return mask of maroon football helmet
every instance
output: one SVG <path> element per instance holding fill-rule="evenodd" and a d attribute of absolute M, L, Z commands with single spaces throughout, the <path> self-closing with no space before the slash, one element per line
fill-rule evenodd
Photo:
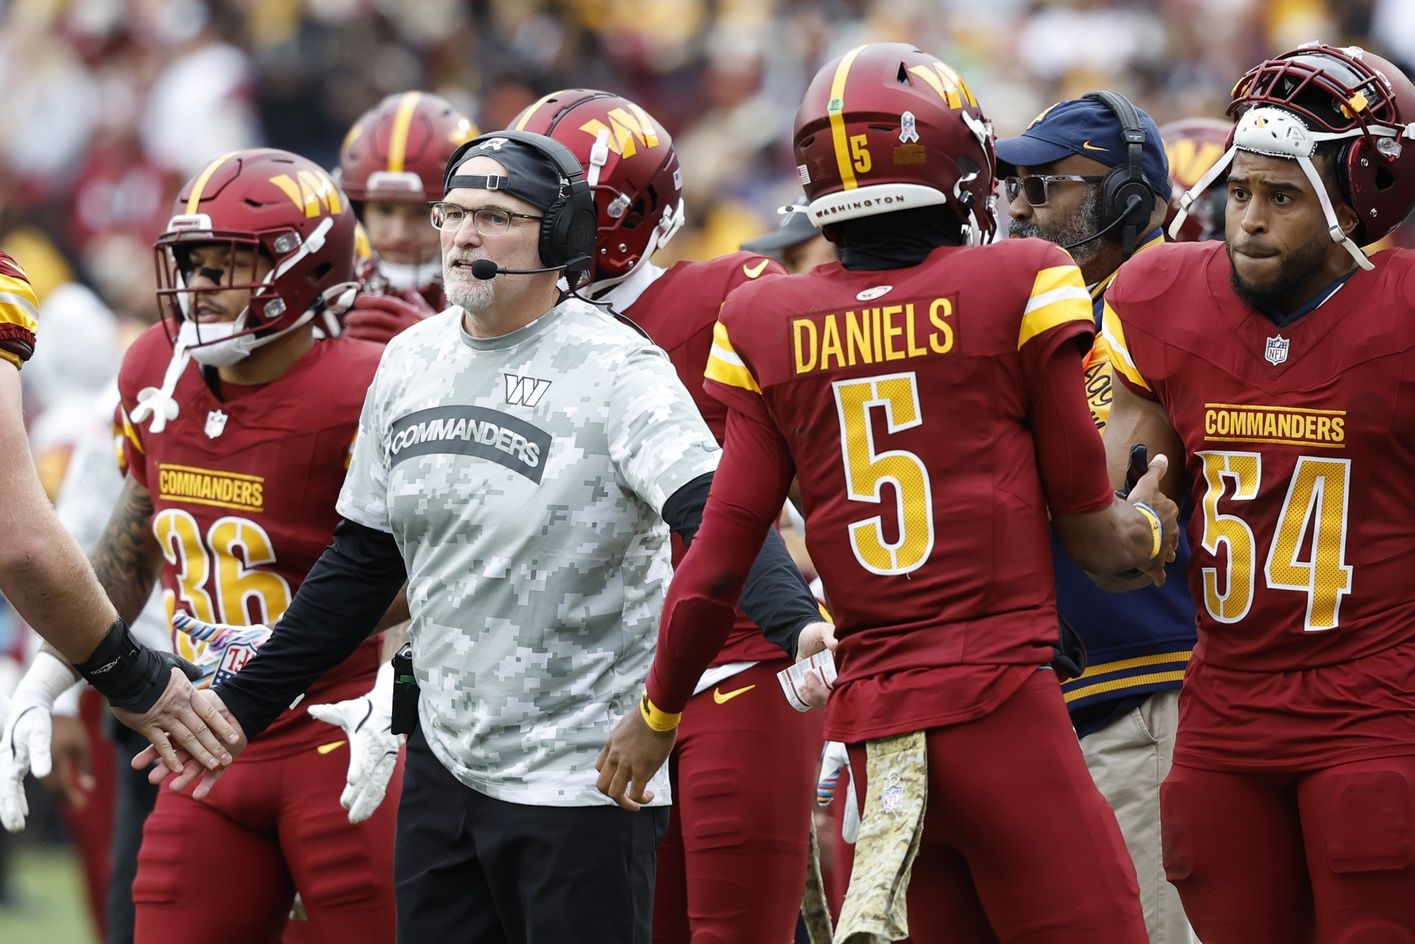
<path fill-rule="evenodd" d="M 1359 218 L 1355 241 L 1372 244 L 1400 224 L 1415 205 L 1415 133 L 1409 126 L 1415 119 L 1415 86 L 1400 70 L 1383 58 L 1356 47 L 1338 47 L 1311 42 L 1260 64 L 1244 75 L 1235 86 L 1228 114 L 1238 118 L 1255 107 L 1272 106 L 1294 114 L 1314 133 L 1352 139 L 1342 150 L 1337 168 L 1342 191 Z"/>
<path fill-rule="evenodd" d="M 420 90 L 390 95 L 360 117 L 349 130 L 340 149 L 340 164 L 334 178 L 349 198 L 357 203 L 372 200 L 425 203 L 442 200 L 445 164 L 459 146 L 480 133 L 473 122 L 443 98 Z"/>
<path fill-rule="evenodd" d="M 624 278 L 672 238 L 684 222 L 681 169 L 671 137 L 661 124 L 636 103 L 609 92 L 590 89 L 568 89 L 550 93 L 521 112 L 511 123 L 510 129 L 544 134 L 567 146 L 581 164 L 594 197 L 597 219 L 596 243 L 591 281 L 600 284 Z"/>
<path fill-rule="evenodd" d="M 853 218 L 930 205 L 943 205 L 958 221 L 969 243 L 988 242 L 996 231 L 994 134 L 964 78 L 939 59 L 905 43 L 879 43 L 859 47 L 822 68 L 808 87 L 796 118 L 793 139 L 798 175 L 805 191 L 811 221 L 822 227 Z"/>
<path fill-rule="evenodd" d="M 187 345 L 190 350 L 228 337 L 271 336 L 306 323 L 333 305 L 345 304 L 352 293 L 356 220 L 348 201 L 327 172 L 309 160 L 282 150 L 264 148 L 234 151 L 211 162 L 180 190 L 168 228 L 155 242 L 159 311 L 174 343 L 184 317 L 201 293 L 248 289 L 252 294 L 231 335 Z M 212 245 L 229 247 L 234 258 L 238 249 L 266 259 L 271 269 L 263 278 L 253 268 L 242 271 L 232 264 L 223 272 L 221 285 L 189 289 L 192 247 Z"/>
<path fill-rule="evenodd" d="M 1167 228 L 1178 212 L 1180 197 L 1193 186 L 1224 154 L 1228 148 L 1232 124 L 1217 119 L 1195 118 L 1170 122 L 1159 129 L 1169 164 L 1172 194 L 1165 224 Z M 1174 238 L 1179 241 L 1224 240 L 1224 207 L 1226 194 L 1221 187 L 1209 188 L 1201 200 L 1196 202 Z"/>

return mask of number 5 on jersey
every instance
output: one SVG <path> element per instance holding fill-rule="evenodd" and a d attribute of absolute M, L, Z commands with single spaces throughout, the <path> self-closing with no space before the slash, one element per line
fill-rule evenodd
<path fill-rule="evenodd" d="M 930 480 L 924 463 L 918 455 L 902 449 L 877 451 L 873 433 L 872 411 L 882 409 L 887 433 L 895 433 L 921 425 L 922 419 L 915 372 L 836 381 L 832 384 L 840 427 L 844 475 L 849 500 L 882 505 L 884 485 L 893 485 L 898 532 L 896 541 L 887 541 L 882 513 L 848 525 L 853 554 L 864 569 L 878 575 L 903 575 L 922 567 L 933 549 L 934 537 Z"/>

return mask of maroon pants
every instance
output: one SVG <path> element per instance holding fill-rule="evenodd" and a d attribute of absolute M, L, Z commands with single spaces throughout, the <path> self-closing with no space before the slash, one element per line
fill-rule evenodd
<path fill-rule="evenodd" d="M 290 755 L 266 759 L 243 755 L 225 774 L 204 802 L 163 788 L 146 824 L 133 891 L 136 910 L 136 940 L 149 944 L 262 944 L 280 941 L 296 888 L 309 918 L 294 938 L 321 944 L 388 944 L 394 940 L 393 840 L 402 775 L 402 758 L 378 810 L 365 822 L 353 826 L 338 801 L 347 773 L 348 749 L 343 745 L 322 754 L 313 746 Z M 339 742 L 342 732 L 330 727 L 328 742 Z"/>
<path fill-rule="evenodd" d="M 1415 756 L 1346 763 L 1304 773 L 1240 773 L 1203 770 L 1176 764 L 1160 790 L 1165 867 L 1170 881 L 1178 888 L 1188 918 L 1204 944 L 1390 944 L 1415 941 Z"/>
<path fill-rule="evenodd" d="M 1143 922 L 1135 871 L 1111 809 L 1093 783 L 1072 728 L 1055 675 L 1041 670 L 996 710 L 977 721 L 927 731 L 929 782 L 923 833 L 907 894 L 910 939 L 917 944 L 1145 944 L 1149 939 Z M 861 805 L 868 787 L 864 744 L 849 745 Z"/>
<path fill-rule="evenodd" d="M 694 697 L 687 705 L 670 765 L 673 801 L 669 830 L 658 851 L 653 934 L 654 944 L 788 944 L 792 941 L 804 889 L 809 843 L 809 826 L 824 713 L 798 713 L 788 705 L 774 675 L 790 664 L 785 658 L 757 665 Z"/>

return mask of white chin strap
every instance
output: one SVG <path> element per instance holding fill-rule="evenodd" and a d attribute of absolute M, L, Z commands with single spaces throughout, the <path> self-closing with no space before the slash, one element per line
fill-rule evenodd
<path fill-rule="evenodd" d="M 1359 137 L 1364 133 L 1359 128 L 1340 133 L 1312 132 L 1296 114 L 1275 107 L 1263 106 L 1245 112 L 1235 128 L 1233 145 L 1180 199 L 1179 209 L 1169 229 L 1170 238 L 1176 238 L 1193 204 L 1229 167 L 1238 150 L 1266 156 L 1296 160 L 1317 195 L 1332 241 L 1342 244 L 1360 268 L 1369 270 L 1375 267 L 1358 245 L 1341 230 L 1326 188 L 1310 158 L 1321 142 Z M 1389 127 L 1373 126 L 1367 130 L 1376 137 L 1400 137 L 1400 133 Z M 1407 127 L 1403 136 L 1412 138 L 1412 129 Z"/>
<path fill-rule="evenodd" d="M 389 262 L 386 258 L 379 257 L 378 270 L 387 280 L 390 286 L 399 291 L 420 291 L 431 286 L 440 279 L 441 272 L 440 262 L 435 261 L 419 264 L 402 264 Z"/>

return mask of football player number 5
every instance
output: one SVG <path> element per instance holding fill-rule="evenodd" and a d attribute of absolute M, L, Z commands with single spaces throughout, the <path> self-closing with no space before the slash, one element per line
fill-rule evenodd
<path fill-rule="evenodd" d="M 1352 588 L 1352 569 L 1345 560 L 1347 513 L 1350 483 L 1350 460 L 1303 456 L 1298 458 L 1263 569 L 1263 578 L 1269 588 L 1304 593 L 1307 597 L 1304 630 L 1312 633 L 1337 628 L 1342 599 Z M 1214 556 L 1225 550 L 1229 566 L 1221 577 L 1218 567 L 1201 568 L 1204 603 L 1210 615 L 1219 622 L 1235 623 L 1248 614 L 1253 602 L 1257 577 L 1257 537 L 1242 516 L 1218 512 L 1219 499 L 1226 497 L 1236 503 L 1256 498 L 1262 474 L 1262 457 L 1259 453 L 1200 451 L 1207 488 L 1203 501 L 1204 527 L 1202 549 Z"/>
<path fill-rule="evenodd" d="M 922 421 L 916 376 L 913 372 L 839 381 L 832 383 L 840 426 L 845 481 L 849 500 L 879 505 L 884 502 L 884 485 L 891 485 L 895 507 L 892 518 L 897 524 L 895 540 L 887 540 L 883 513 L 849 524 L 850 545 L 858 562 L 869 572 L 882 575 L 906 575 L 921 566 L 932 551 L 934 539 L 930 482 L 925 464 L 918 455 L 904 450 L 877 451 L 873 436 L 872 411 L 882 410 L 886 432 L 894 433 L 920 425 Z"/>

